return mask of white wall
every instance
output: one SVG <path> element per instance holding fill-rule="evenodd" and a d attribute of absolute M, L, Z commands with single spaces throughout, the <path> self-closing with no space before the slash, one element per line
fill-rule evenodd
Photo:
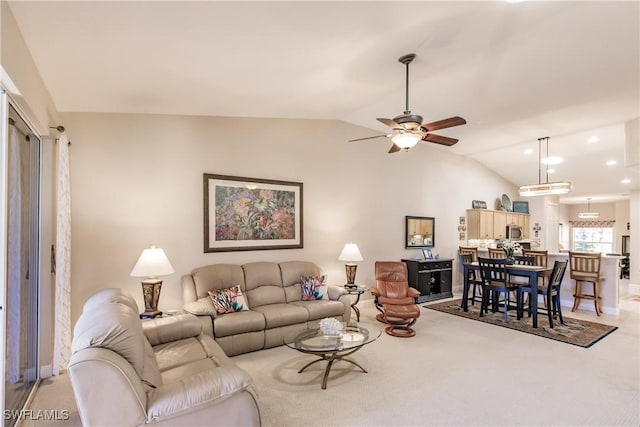
<path fill-rule="evenodd" d="M 364 258 L 358 269 L 356 282 L 373 284 L 373 263 L 377 260 L 396 260 L 417 255 L 418 251 L 404 249 L 404 216 L 435 216 L 436 229 L 434 254 L 453 258 L 458 246 L 458 221 L 474 199 L 492 200 L 504 193 L 515 193 L 513 186 L 477 162 L 451 154 L 447 149 L 422 144 L 407 153 L 388 154 L 389 140 L 379 140 L 348 143 L 348 139 L 370 134 L 370 130 L 335 121 L 258 119 L 112 114 L 63 114 L 62 118 L 73 142 L 71 150 L 72 202 L 72 319 L 78 318 L 84 299 L 97 289 L 107 286 L 121 287 L 131 292 L 143 308 L 139 280 L 128 275 L 142 249 L 152 243 L 164 248 L 176 270 L 175 274 L 164 278 L 160 309 L 180 308 L 181 304 L 180 276 L 199 266 L 216 263 L 243 263 L 262 260 L 280 261 L 298 259 L 315 261 L 329 276 L 329 282 L 339 284 L 345 281 L 344 265 L 336 259 L 344 244 L 353 241 L 359 245 Z M 216 253 L 203 253 L 203 199 L 202 176 L 204 172 L 230 175 L 296 181 L 304 183 L 304 249 Z"/>

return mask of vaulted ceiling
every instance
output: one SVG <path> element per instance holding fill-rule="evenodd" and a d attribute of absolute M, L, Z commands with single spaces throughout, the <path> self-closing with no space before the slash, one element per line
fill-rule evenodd
<path fill-rule="evenodd" d="M 625 123 L 640 116 L 640 3 L 636 1 L 422 2 L 346 2 L 88 1 L 12 1 L 8 2 L 57 109 L 62 112 L 117 112 L 228 116 L 331 119 L 347 121 L 370 129 L 344 139 L 388 132 L 375 118 L 401 115 L 405 105 L 405 67 L 396 60 L 406 52 L 418 54 L 410 69 L 410 110 L 430 122 L 459 114 L 469 124 L 440 132 L 461 141 L 448 150 L 478 160 L 517 185 L 538 183 L 538 137 L 550 136 L 549 154 L 565 158 L 548 181 L 569 180 L 575 187 L 562 201 L 568 203 L 619 199 L 640 186 L 638 168 L 625 168 Z M 388 150 L 389 141 L 376 139 L 359 143 L 380 145 L 380 150 Z M 413 155 L 418 148 L 393 155 Z M 590 136 L 598 136 L 599 142 L 587 142 Z M 615 166 L 604 165 L 607 160 L 616 160 Z M 632 181 L 621 185 L 623 177 Z"/>

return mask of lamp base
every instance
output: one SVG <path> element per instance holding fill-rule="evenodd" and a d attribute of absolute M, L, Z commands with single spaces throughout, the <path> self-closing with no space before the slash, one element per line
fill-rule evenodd
<path fill-rule="evenodd" d="M 161 289 L 162 284 L 162 280 L 156 279 L 148 279 L 141 282 L 142 286 L 143 296 L 145 308 L 144 314 L 150 317 L 154 317 L 163 313 L 158 310 L 158 305 Z"/>
<path fill-rule="evenodd" d="M 353 288 L 357 286 L 354 283 L 356 274 L 357 266 L 356 264 L 345 264 L 346 273 L 347 281 L 347 285 L 344 286 L 346 287 Z"/>

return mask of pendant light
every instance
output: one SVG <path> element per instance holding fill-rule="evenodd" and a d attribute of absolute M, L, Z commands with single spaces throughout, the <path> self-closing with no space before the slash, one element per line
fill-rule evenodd
<path fill-rule="evenodd" d="M 541 137 L 543 138 L 538 138 L 539 148 L 538 170 L 539 174 L 538 184 L 524 185 L 519 188 L 519 195 L 523 197 L 560 194 L 567 194 L 571 189 L 571 184 L 568 182 L 548 182 L 548 163 L 545 164 L 545 182 L 542 184 L 542 157 L 542 141 L 544 140 L 546 144 L 546 153 L 547 159 L 549 151 L 548 147 L 549 143 L 549 137 Z"/>
<path fill-rule="evenodd" d="M 583 212 L 579 213 L 579 218 L 582 219 L 595 219 L 599 218 L 599 213 L 597 212 L 592 212 L 590 208 L 590 202 L 591 198 L 587 198 L 588 204 L 587 212 Z"/>

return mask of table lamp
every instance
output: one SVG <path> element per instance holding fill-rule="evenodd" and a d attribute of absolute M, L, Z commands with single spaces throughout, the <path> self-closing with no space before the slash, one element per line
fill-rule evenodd
<path fill-rule="evenodd" d="M 363 261 L 363 259 L 358 247 L 356 243 L 347 243 L 344 247 L 338 258 L 341 261 L 346 261 L 345 267 L 346 271 L 347 281 L 346 288 L 354 288 L 358 287 L 354 284 L 355 279 L 357 266 L 354 262 Z"/>
<path fill-rule="evenodd" d="M 163 249 L 152 246 L 143 250 L 129 276 L 138 277 L 147 277 L 141 282 L 142 286 L 145 309 L 144 315 L 148 317 L 153 317 L 163 314 L 157 309 L 161 290 L 162 281 L 156 277 L 174 273 L 174 269 L 168 259 Z"/>

